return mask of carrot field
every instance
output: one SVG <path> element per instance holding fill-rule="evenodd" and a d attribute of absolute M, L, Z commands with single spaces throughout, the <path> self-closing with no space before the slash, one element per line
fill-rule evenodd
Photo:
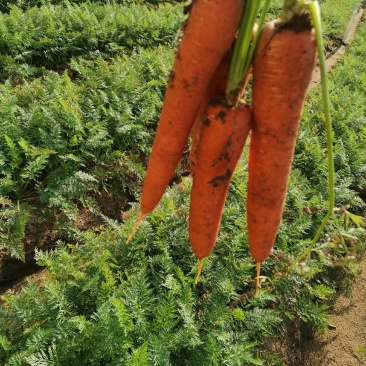
<path fill-rule="evenodd" d="M 251 133 L 227 184 L 220 193 L 224 205 L 218 216 L 219 228 L 208 230 L 216 235 L 202 254 L 190 241 L 191 217 L 199 217 L 210 200 L 202 194 L 193 210 L 189 199 L 199 172 L 192 170 L 191 136 L 182 146 L 183 152 L 178 165 L 166 179 L 166 189 L 156 207 L 145 215 L 133 236 L 125 245 L 140 214 L 143 187 L 166 92 L 175 77 L 172 71 L 188 12 L 186 1 L 140 0 L 87 1 L 39 0 L 14 0 L 0 4 L 0 363 L 7 366 L 40 365 L 67 366 L 122 365 L 192 366 L 205 365 L 301 365 L 284 350 L 291 339 L 300 344 L 309 335 L 328 333 L 332 328 L 332 312 L 338 298 L 350 294 L 365 254 L 366 144 L 366 42 L 366 24 L 363 16 L 352 39 L 345 43 L 343 38 L 355 9 L 364 11 L 358 0 L 320 0 L 325 57 L 329 59 L 342 46 L 345 52 L 328 73 L 328 79 L 334 161 L 334 212 L 310 251 L 306 252 L 329 208 L 328 144 L 321 82 L 307 92 L 298 131 L 281 220 L 271 253 L 261 262 L 260 277 L 249 247 L 247 216 L 248 171 Z M 266 21 L 280 17 L 283 0 L 271 0 L 265 17 Z M 164 146 L 173 149 L 178 138 L 168 135 Z M 215 120 L 204 119 L 203 126 L 215 125 L 222 113 Z M 251 92 L 246 92 L 243 102 L 252 105 Z M 197 259 L 203 259 L 199 281 L 197 274 Z M 212 169 L 209 165 L 199 162 L 196 169 Z M 250 90 L 254 82 L 251 77 L 246 90 Z M 357 345 L 360 355 L 366 344 Z M 194 235 L 202 234 L 202 223 Z M 280 345 L 274 353 L 271 343 Z"/>

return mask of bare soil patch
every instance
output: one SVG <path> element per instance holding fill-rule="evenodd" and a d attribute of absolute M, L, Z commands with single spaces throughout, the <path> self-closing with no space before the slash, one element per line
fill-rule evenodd
<path fill-rule="evenodd" d="M 335 326 L 326 334 L 316 334 L 313 340 L 309 341 L 307 346 L 308 350 L 308 356 L 304 366 L 357 366 L 366 365 L 366 308 L 365 304 L 366 294 L 366 262 L 365 260 L 359 264 L 358 277 L 354 284 L 350 295 L 341 295 L 337 301 L 332 312 L 332 324 Z"/>
<path fill-rule="evenodd" d="M 308 325 L 298 319 L 294 320 L 286 330 L 285 335 L 279 339 L 269 339 L 265 347 L 267 354 L 277 354 L 283 361 L 285 366 L 359 366 L 366 365 L 366 308 L 365 304 L 366 292 L 366 262 L 364 259 L 358 266 L 358 276 L 354 282 L 349 292 L 340 295 L 331 311 L 332 316 L 331 320 L 332 324 L 327 333 L 318 332 Z"/>

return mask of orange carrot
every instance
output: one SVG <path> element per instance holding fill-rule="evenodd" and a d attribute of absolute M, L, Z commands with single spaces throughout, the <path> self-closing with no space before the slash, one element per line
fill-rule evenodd
<path fill-rule="evenodd" d="M 195 120 L 192 130 L 192 139 L 190 151 L 190 172 L 193 177 L 195 170 L 196 158 L 198 145 L 201 131 L 202 121 L 207 110 L 208 105 L 211 99 L 216 98 L 224 94 L 226 89 L 227 82 L 231 59 L 232 53 L 232 48 L 230 48 L 225 54 L 214 74 L 204 95 L 201 104 L 200 108 Z"/>
<path fill-rule="evenodd" d="M 290 23 L 282 25 L 275 21 L 266 24 L 262 30 L 253 64 L 253 83 L 252 98 L 253 120 L 249 157 L 249 170 L 247 204 L 247 217 L 250 252 L 257 264 L 267 258 L 272 250 L 279 227 L 283 212 L 288 181 L 292 163 L 298 128 L 302 113 L 307 88 L 310 81 L 315 62 L 316 46 L 314 31 L 307 16 L 295 16 Z"/>
<path fill-rule="evenodd" d="M 236 107 L 230 107 L 223 104 L 211 102 L 208 108 L 206 117 L 203 121 L 197 152 L 195 173 L 191 193 L 189 219 L 189 236 L 193 252 L 200 261 L 200 268 L 202 264 L 202 259 L 209 255 L 216 241 L 223 209 L 227 193 L 233 173 L 243 149 L 250 127 L 251 113 L 250 109 L 245 103 L 241 103 Z"/>
<path fill-rule="evenodd" d="M 193 126 L 192 131 L 192 138 L 190 154 L 190 171 L 192 178 L 195 173 L 196 156 L 200 136 L 200 132 L 202 125 L 203 118 L 207 110 L 208 105 L 211 99 L 217 98 L 225 93 L 226 88 L 228 79 L 229 71 L 233 49 L 231 47 L 225 55 L 211 80 L 208 88 L 204 96 L 200 109 Z M 251 74 L 251 70 L 249 70 L 248 74 L 247 74 L 243 83 L 241 91 L 239 94 L 242 95 L 249 81 Z"/>
<path fill-rule="evenodd" d="M 152 148 L 149 164 L 144 182 L 140 205 L 140 215 L 126 243 L 130 241 L 144 215 L 152 211 L 158 204 L 175 171 L 181 157 L 206 90 L 213 75 L 224 55 L 234 40 L 244 9 L 245 0 L 192 0 L 189 17 L 183 28 L 184 32 L 178 47 L 173 67 L 167 87 L 158 126 Z"/>
<path fill-rule="evenodd" d="M 195 0 L 192 5 L 189 18 L 184 28 L 184 33 L 178 48 L 170 79 L 167 88 L 158 127 L 154 141 L 143 189 L 141 200 L 141 212 L 145 214 L 150 212 L 156 207 L 172 177 L 181 157 L 204 94 L 213 75 L 225 53 L 233 41 L 240 22 L 244 7 L 244 0 Z"/>

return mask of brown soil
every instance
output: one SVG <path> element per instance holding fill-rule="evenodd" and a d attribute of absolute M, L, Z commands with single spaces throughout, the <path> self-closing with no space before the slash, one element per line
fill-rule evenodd
<path fill-rule="evenodd" d="M 58 239 L 60 238 L 54 229 L 56 222 L 55 218 L 43 222 L 38 220 L 39 211 L 35 209 L 26 227 L 24 244 L 23 248 L 25 255 L 25 260 L 24 262 L 3 252 L 0 252 L 0 293 L 7 288 L 11 287 L 16 280 L 32 274 L 38 270 L 38 267 L 34 258 L 35 248 L 42 250 L 47 250 L 53 247 Z"/>
<path fill-rule="evenodd" d="M 307 347 L 307 353 L 306 366 L 338 366 L 342 365 L 349 366 L 357 366 L 366 365 L 366 308 L 365 304 L 366 294 L 366 260 L 359 265 L 359 276 L 356 280 L 352 288 L 352 292 L 350 296 L 342 295 L 336 303 L 332 312 L 332 323 L 334 327 L 326 334 L 316 334 L 313 340 L 309 341 Z"/>
<path fill-rule="evenodd" d="M 305 323 L 298 320 L 294 320 L 290 327 L 286 330 L 286 334 L 278 340 L 270 339 L 265 346 L 266 354 L 277 354 L 284 362 L 284 366 L 359 366 L 366 365 L 366 308 L 365 304 L 366 294 L 366 261 L 364 260 L 358 266 L 358 276 L 348 294 L 342 294 L 336 301 L 334 306 L 331 310 L 331 325 L 327 333 L 316 332 Z"/>

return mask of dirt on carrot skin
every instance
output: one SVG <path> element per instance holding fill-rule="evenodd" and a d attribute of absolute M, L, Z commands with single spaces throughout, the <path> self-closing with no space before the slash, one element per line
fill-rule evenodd
<path fill-rule="evenodd" d="M 312 28 L 311 20 L 309 15 L 305 13 L 306 14 L 296 14 L 292 16 L 291 20 L 282 25 L 279 26 L 279 31 L 282 29 L 290 29 L 296 32 L 296 33 L 300 33 L 306 30 L 308 30 Z"/>

